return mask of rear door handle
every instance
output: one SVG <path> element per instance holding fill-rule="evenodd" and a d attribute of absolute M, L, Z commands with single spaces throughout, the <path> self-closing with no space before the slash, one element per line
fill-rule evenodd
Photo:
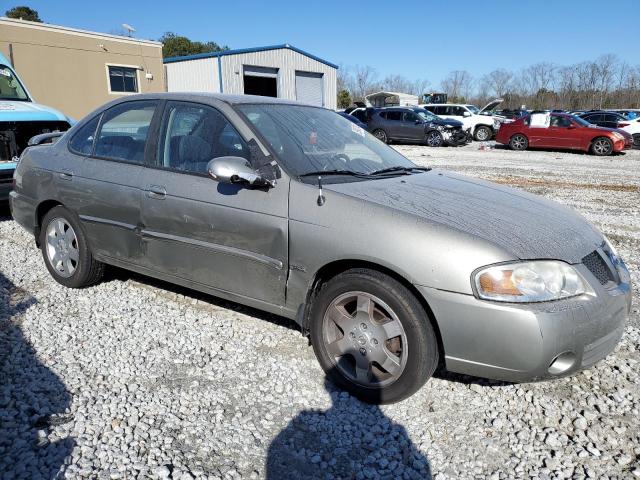
<path fill-rule="evenodd" d="M 166 198 L 166 188 L 162 186 L 155 185 L 151 185 L 148 190 L 147 194 L 149 198 L 158 199 L 162 199 Z"/>
<path fill-rule="evenodd" d="M 62 179 L 67 180 L 72 180 L 73 176 L 73 172 L 70 170 L 64 169 L 59 173 L 59 177 Z"/>

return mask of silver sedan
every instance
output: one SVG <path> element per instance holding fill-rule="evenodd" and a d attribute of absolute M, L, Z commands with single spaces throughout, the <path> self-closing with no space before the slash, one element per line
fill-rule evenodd
<path fill-rule="evenodd" d="M 629 272 L 609 241 L 583 218 L 562 206 L 527 193 L 443 171 L 420 168 L 354 124 L 328 110 L 264 97 L 185 94 L 148 94 L 117 99 L 88 116 L 51 145 L 39 145 L 36 138 L 20 159 L 10 200 L 13 217 L 34 235 L 48 270 L 56 281 L 74 289 L 98 282 L 106 265 L 115 265 L 294 319 L 310 338 L 320 363 L 336 383 L 368 402 L 396 402 L 414 393 L 433 373 L 439 363 L 451 371 L 510 381 L 530 381 L 570 374 L 605 357 L 619 341 L 631 302 Z"/>

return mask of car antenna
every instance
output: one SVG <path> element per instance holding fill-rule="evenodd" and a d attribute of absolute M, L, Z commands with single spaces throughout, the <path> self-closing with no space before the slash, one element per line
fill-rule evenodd
<path fill-rule="evenodd" d="M 323 194 L 322 187 L 322 177 L 318 175 L 318 184 L 319 192 L 317 200 L 317 205 L 319 206 L 323 206 L 325 202 L 325 198 Z"/>

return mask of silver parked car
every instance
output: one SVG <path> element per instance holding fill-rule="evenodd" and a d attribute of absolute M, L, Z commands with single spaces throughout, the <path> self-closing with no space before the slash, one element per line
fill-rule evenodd
<path fill-rule="evenodd" d="M 148 94 L 116 100 L 93 112 L 53 144 L 28 147 L 19 162 L 10 198 L 13 217 L 34 235 L 50 274 L 61 284 L 76 288 L 98 282 L 106 263 L 135 271 L 294 319 L 309 336 L 321 365 L 338 384 L 366 401 L 394 402 L 413 394 L 433 373 L 440 360 L 451 371 L 510 381 L 530 381 L 574 373 L 606 356 L 619 341 L 631 302 L 629 271 L 605 237 L 581 217 L 565 207 L 527 193 L 443 171 L 420 168 L 354 124 L 329 110 L 270 98 L 200 94 Z"/>

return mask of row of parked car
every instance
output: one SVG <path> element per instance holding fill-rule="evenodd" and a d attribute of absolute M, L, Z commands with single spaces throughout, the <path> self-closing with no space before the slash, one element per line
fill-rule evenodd
<path fill-rule="evenodd" d="M 456 146 L 464 144 L 472 140 L 481 141 L 487 141 L 494 137 L 504 118 L 496 117 L 490 113 L 501 100 L 497 100 L 480 109 L 473 105 L 461 104 L 429 104 L 417 106 L 373 108 L 364 107 L 348 109 L 340 113 L 345 117 L 358 124 L 385 143 L 397 142 L 422 143 L 431 146 L 451 145 Z"/>
<path fill-rule="evenodd" d="M 431 146 L 462 145 L 472 140 L 485 141 L 495 138 L 497 142 L 510 146 L 513 150 L 523 150 L 529 148 L 542 148 L 580 150 L 597 155 L 609 155 L 633 147 L 640 147 L 640 110 L 633 109 L 614 111 L 595 110 L 576 112 L 567 112 L 562 110 L 542 111 L 512 110 L 495 111 L 501 100 L 497 99 L 480 110 L 473 105 L 457 104 L 427 104 L 413 107 L 357 108 L 348 109 L 340 113 L 386 143 L 396 142 L 419 143 Z"/>

